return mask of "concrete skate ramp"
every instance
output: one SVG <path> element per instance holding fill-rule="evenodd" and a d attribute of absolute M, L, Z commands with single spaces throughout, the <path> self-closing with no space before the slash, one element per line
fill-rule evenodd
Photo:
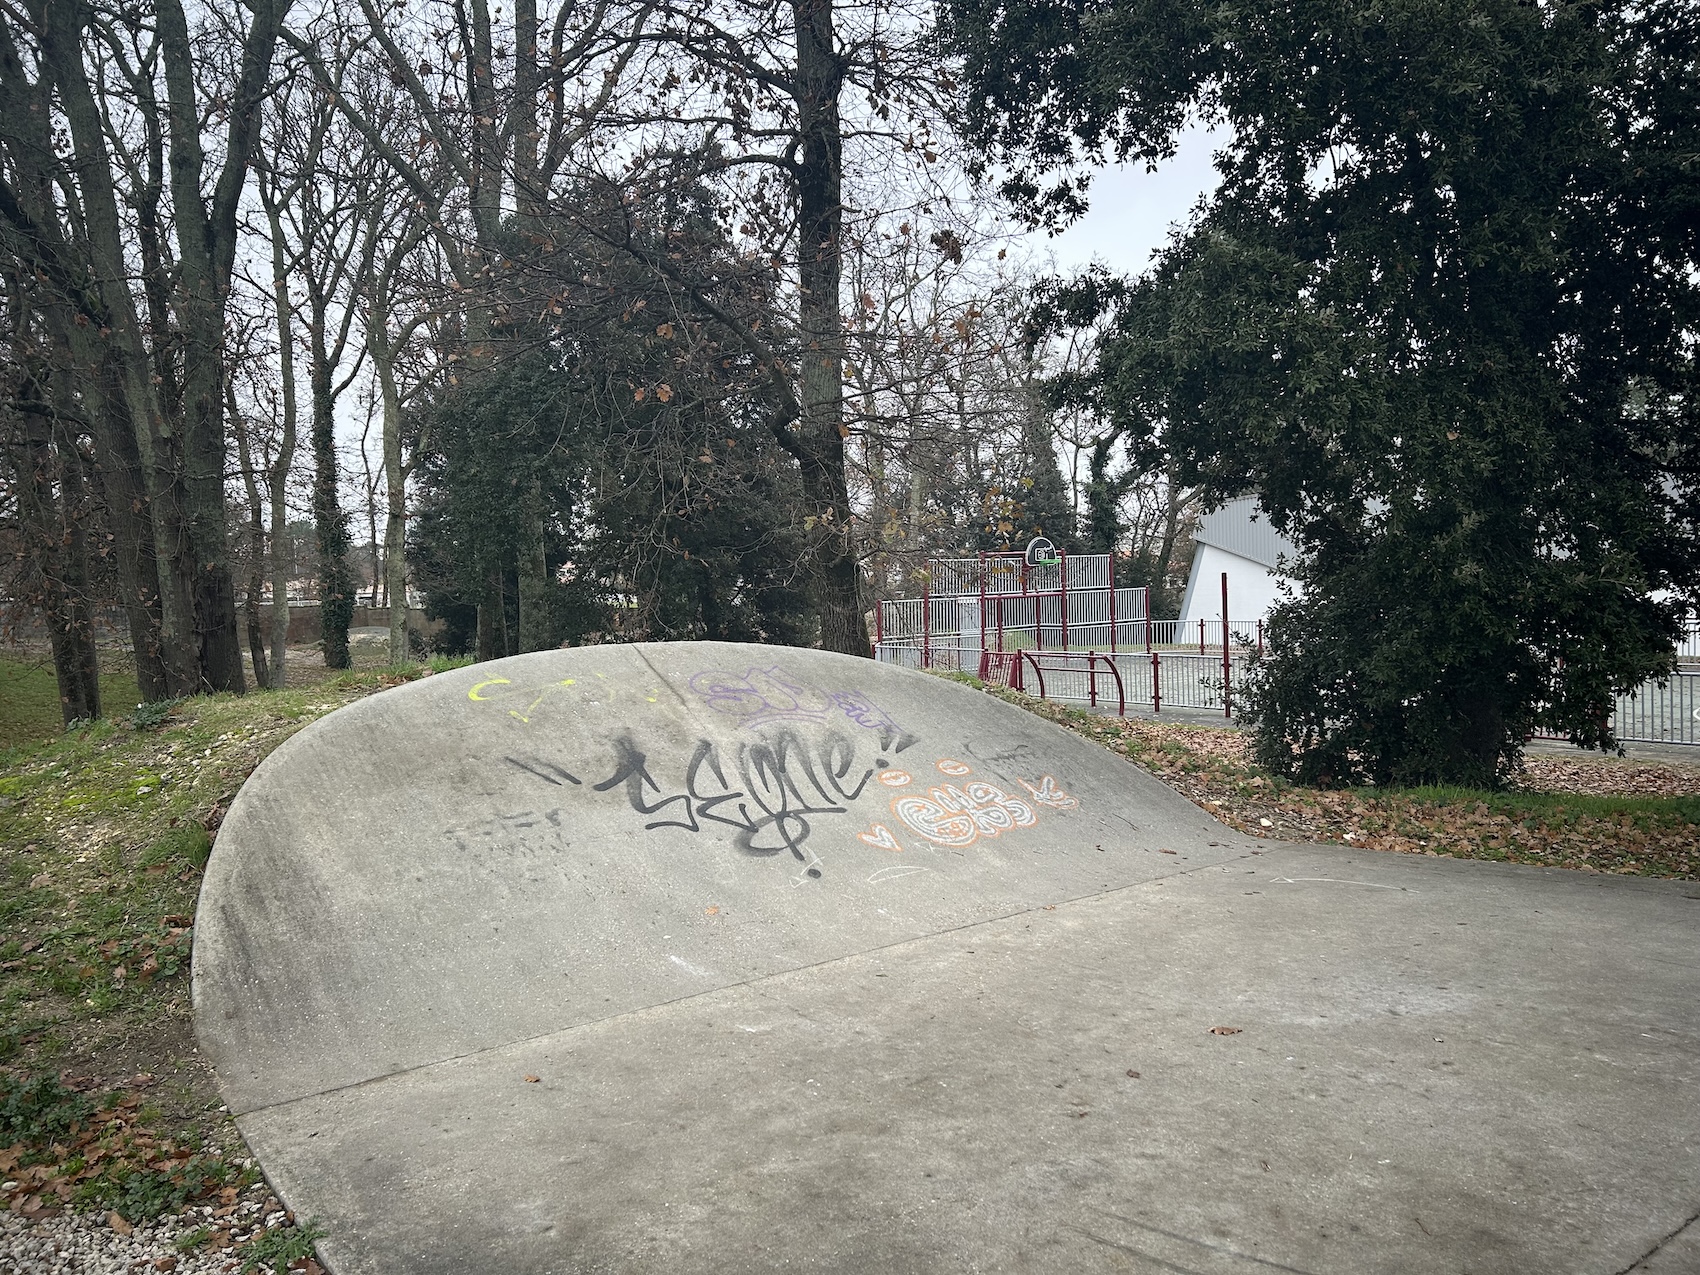
<path fill-rule="evenodd" d="M 988 696 L 921 674 L 815 652 L 703 642 L 538 653 L 439 675 L 348 706 L 289 740 L 253 775 L 225 821 L 204 884 L 194 959 L 198 1032 L 241 1128 L 290 1206 L 328 1227 L 322 1250 L 338 1272 L 1122 1270 L 1238 1271 L 1625 1270 L 1700 1206 L 1699 889 L 1259 842 L 1238 836 L 1118 757 Z"/>

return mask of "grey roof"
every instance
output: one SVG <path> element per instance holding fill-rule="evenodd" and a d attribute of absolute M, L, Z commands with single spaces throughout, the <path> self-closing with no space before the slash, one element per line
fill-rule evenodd
<path fill-rule="evenodd" d="M 1213 546 L 1258 563 L 1271 570 L 1276 570 L 1279 555 L 1296 556 L 1296 548 L 1290 540 L 1276 532 L 1259 507 L 1256 496 L 1244 496 L 1230 501 L 1220 509 L 1203 516 L 1194 537 L 1195 541 Z"/>

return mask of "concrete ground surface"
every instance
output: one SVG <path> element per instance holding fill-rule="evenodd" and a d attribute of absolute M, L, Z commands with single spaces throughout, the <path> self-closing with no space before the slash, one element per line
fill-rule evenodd
<path fill-rule="evenodd" d="M 288 1205 L 327 1229 L 320 1251 L 337 1272 L 866 1271 L 1391 1272 L 1697 1272 L 1700 1247 L 1700 886 L 1249 840 L 1115 756 L 993 698 L 921 674 L 818 653 L 711 643 L 541 653 L 440 675 L 352 705 L 294 737 L 257 771 L 225 821 L 207 876 L 194 959 L 198 1029 L 245 1135 Z"/>

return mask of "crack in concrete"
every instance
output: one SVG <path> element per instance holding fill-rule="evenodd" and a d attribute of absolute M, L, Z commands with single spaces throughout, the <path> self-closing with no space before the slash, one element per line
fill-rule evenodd
<path fill-rule="evenodd" d="M 1630 1275 L 1639 1267 L 1648 1261 L 1673 1240 L 1700 1221 L 1700 1210 L 1697 1210 L 1673 1230 L 1661 1238 L 1648 1250 L 1628 1265 L 1613 1273 L 1613 1275 Z"/>

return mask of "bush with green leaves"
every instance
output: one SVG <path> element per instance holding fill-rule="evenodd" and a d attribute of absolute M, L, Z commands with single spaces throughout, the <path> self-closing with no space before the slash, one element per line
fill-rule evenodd
<path fill-rule="evenodd" d="M 41 1147 L 63 1139 L 93 1112 L 93 1103 L 83 1095 L 69 1089 L 51 1074 L 44 1074 L 26 1080 L 0 1074 L 0 1148 L 20 1144 Z"/>
<path fill-rule="evenodd" d="M 1182 126 L 1201 117 L 1222 125 L 1218 187 L 1141 279 L 1087 278 L 1052 307 L 1069 324 L 1104 322 L 1095 368 L 1067 390 L 1209 502 L 1255 492 L 1272 523 L 1299 547 L 1298 596 L 1273 613 L 1251 699 L 1260 761 L 1275 773 L 1320 782 L 1500 784 L 1515 768 L 1528 732 L 1538 727 L 1608 750 L 1613 696 L 1673 670 L 1683 611 L 1700 600 L 1700 237 L 1694 234 L 1694 159 L 1700 148 L 1700 8 L 1670 2 L 1531 5 L 1513 0 L 1301 0 L 1285 5 L 1154 0 L 949 0 L 945 29 L 964 61 L 969 123 L 1032 212 L 1067 215 L 1081 202 L 1068 170 L 1084 155 L 1159 160 L 1173 153 Z"/>

